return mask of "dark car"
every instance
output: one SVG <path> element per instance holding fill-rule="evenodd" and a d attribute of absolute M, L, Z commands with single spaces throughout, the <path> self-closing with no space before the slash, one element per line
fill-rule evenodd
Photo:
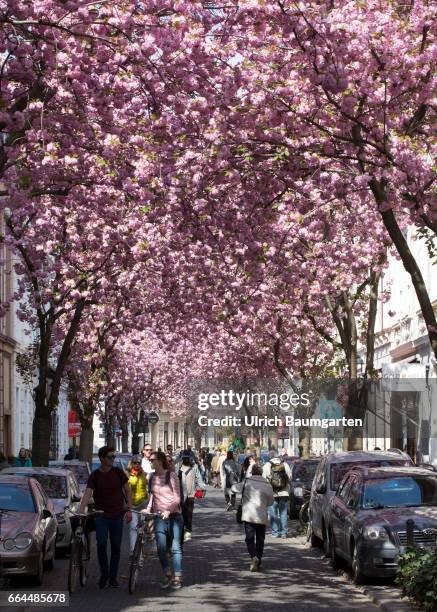
<path fill-rule="evenodd" d="M 414 544 L 430 548 L 437 547 L 437 473 L 413 467 L 382 467 L 376 468 L 354 467 L 343 479 L 335 495 L 330 501 L 327 517 L 331 560 L 335 566 L 342 559 L 346 560 L 352 567 L 354 582 L 359 583 L 367 576 L 390 577 L 395 575 L 397 568 L 397 555 L 405 551 L 407 543 L 407 520 L 412 519 Z"/>
<path fill-rule="evenodd" d="M 300 459 L 292 463 L 291 468 L 291 480 L 289 486 L 289 491 L 290 495 L 289 500 L 289 515 L 292 519 L 297 518 L 304 499 L 304 489 L 310 490 L 320 459 L 310 458 L 306 459 Z"/>
<path fill-rule="evenodd" d="M 41 486 L 34 478 L 1 474 L 0 479 L 0 517 L 1 521 L 0 536 L 0 552 L 3 573 L 8 576 L 32 576 L 35 584 L 42 585 L 44 564 L 49 570 L 52 566 L 55 555 L 57 524 L 53 505 Z"/>

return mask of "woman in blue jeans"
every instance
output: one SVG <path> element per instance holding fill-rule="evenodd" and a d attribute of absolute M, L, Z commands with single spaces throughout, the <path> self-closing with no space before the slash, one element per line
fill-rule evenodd
<path fill-rule="evenodd" d="M 149 480 L 149 500 L 148 505 L 144 512 L 158 514 L 154 518 L 154 529 L 158 555 L 164 575 L 161 587 L 166 588 L 171 586 L 176 589 L 181 588 L 182 584 L 182 553 L 183 521 L 181 511 L 181 496 L 179 479 L 175 473 L 169 470 L 169 466 L 165 454 L 159 451 L 151 453 L 150 460 L 153 470 Z M 171 570 L 167 547 L 167 541 L 172 541 L 171 547 L 173 566 L 173 571 Z"/>

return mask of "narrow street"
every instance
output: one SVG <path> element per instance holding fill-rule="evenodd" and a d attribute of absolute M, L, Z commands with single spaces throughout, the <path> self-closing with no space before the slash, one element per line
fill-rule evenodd
<path fill-rule="evenodd" d="M 178 591 L 162 591 L 158 585 L 161 575 L 157 555 L 147 559 L 143 575 L 138 584 L 136 594 L 129 595 L 127 581 L 128 566 L 127 530 L 124 537 L 122 559 L 120 567 L 120 588 L 99 590 L 97 583 L 99 573 L 94 549 L 93 559 L 89 568 L 89 581 L 85 588 L 77 590 L 70 598 L 70 610 L 74 612 L 99 612 L 153 610 L 157 612 L 180 612 L 187 610 L 208 612 L 249 610 L 255 612 L 275 610 L 302 612 L 337 610 L 343 612 L 361 612 L 378 609 L 371 601 L 356 588 L 343 580 L 311 550 L 302 548 L 301 539 L 276 540 L 267 535 L 263 573 L 249 573 L 249 560 L 244 542 L 243 529 L 235 522 L 235 512 L 225 512 L 221 491 L 208 488 L 206 498 L 195 507 L 193 540 L 185 545 L 184 566 L 184 588 Z M 68 564 L 68 559 L 57 559 L 54 571 L 45 573 L 44 586 L 39 590 L 66 589 Z M 32 588 L 23 583 L 16 581 L 11 587 L 18 590 Z M 32 609 L 26 606 L 22 611 Z"/>

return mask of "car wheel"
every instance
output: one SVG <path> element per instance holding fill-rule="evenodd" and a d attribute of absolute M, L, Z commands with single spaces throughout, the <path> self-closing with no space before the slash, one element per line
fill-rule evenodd
<path fill-rule="evenodd" d="M 54 566 L 55 553 L 56 547 L 56 541 L 55 538 L 52 545 L 52 549 L 50 559 L 46 560 L 44 564 L 44 569 L 47 570 L 53 570 Z"/>
<path fill-rule="evenodd" d="M 335 569 L 339 569 L 339 568 L 341 564 L 341 559 L 337 553 L 335 549 L 335 543 L 334 534 L 332 530 L 330 530 L 329 540 L 330 554 L 330 558 L 331 566 Z"/>
<path fill-rule="evenodd" d="M 38 559 L 38 567 L 37 572 L 32 578 L 32 582 L 34 586 L 41 586 L 43 582 L 44 562 L 44 555 L 42 550 L 41 553 Z"/>
<path fill-rule="evenodd" d="M 322 528 L 323 540 L 323 550 L 326 557 L 330 557 L 330 542 L 329 533 L 324 524 L 323 524 Z"/>
<path fill-rule="evenodd" d="M 319 537 L 315 534 L 313 529 L 311 517 L 308 524 L 309 536 L 308 538 L 312 547 L 320 547 L 322 546 L 322 542 Z"/>
<path fill-rule="evenodd" d="M 358 585 L 364 583 L 364 577 L 361 571 L 360 561 L 359 560 L 357 551 L 357 547 L 353 543 L 352 562 L 352 577 L 354 584 Z"/>

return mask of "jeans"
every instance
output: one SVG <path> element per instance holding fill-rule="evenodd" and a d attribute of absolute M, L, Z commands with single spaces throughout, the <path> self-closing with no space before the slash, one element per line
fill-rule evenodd
<path fill-rule="evenodd" d="M 191 533 L 192 531 L 192 520 L 194 508 L 194 498 L 187 497 L 182 505 L 182 513 L 184 525 L 185 530 Z"/>
<path fill-rule="evenodd" d="M 288 535 L 288 510 L 289 498 L 284 496 L 285 497 L 275 497 L 273 505 L 268 507 L 272 535 L 278 537 Z"/>
<path fill-rule="evenodd" d="M 260 561 L 263 555 L 266 527 L 264 524 L 258 524 L 254 523 L 244 522 L 245 532 L 245 539 L 248 551 L 251 558 L 257 557 Z"/>
<path fill-rule="evenodd" d="M 181 544 L 183 535 L 183 522 L 182 515 L 178 513 L 166 520 L 159 517 L 154 517 L 154 528 L 158 555 L 163 572 L 167 573 L 169 569 L 169 562 L 167 550 L 167 538 L 171 539 L 171 545 L 174 575 L 177 576 L 182 576 L 182 548 Z"/>
<path fill-rule="evenodd" d="M 97 516 L 95 520 L 96 524 L 96 530 L 97 550 L 101 576 L 110 579 L 116 579 L 117 577 L 123 529 L 123 518 L 110 518 Z M 109 571 L 108 566 L 107 545 L 108 535 L 110 540 L 111 552 Z"/>

